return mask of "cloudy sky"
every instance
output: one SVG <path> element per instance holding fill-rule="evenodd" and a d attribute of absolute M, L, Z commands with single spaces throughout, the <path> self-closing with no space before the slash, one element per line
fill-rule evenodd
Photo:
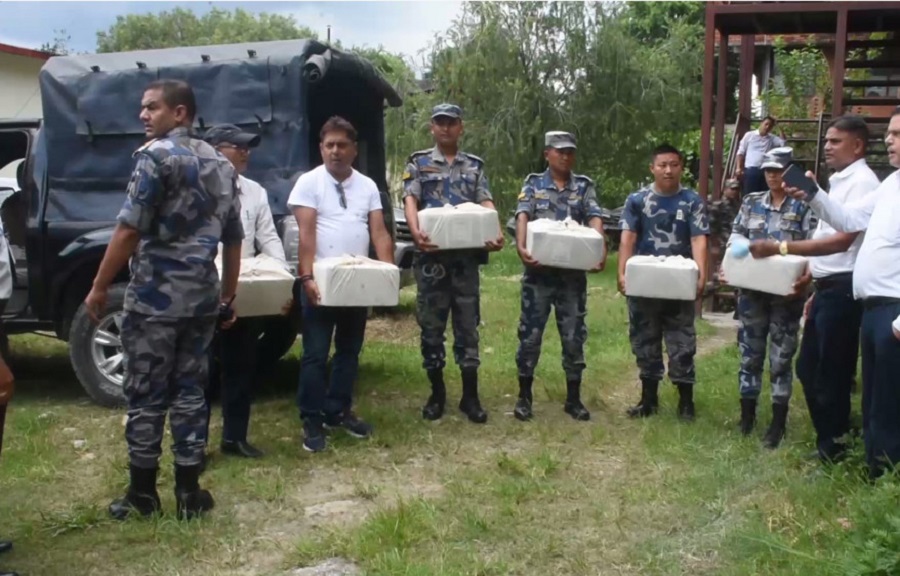
<path fill-rule="evenodd" d="M 53 41 L 55 30 L 64 30 L 71 37 L 70 48 L 76 51 L 93 51 L 96 47 L 96 32 L 109 29 L 119 15 L 158 12 L 180 6 L 202 14 L 214 7 L 230 10 L 240 7 L 251 12 L 270 12 L 293 15 L 297 23 L 313 28 L 324 40 L 327 25 L 332 25 L 332 39 L 339 39 L 344 46 L 380 45 L 393 52 L 402 52 L 420 62 L 418 52 L 427 46 L 436 33 L 444 30 L 460 9 L 462 2 L 436 0 L 412 2 L 211 2 L 206 1 L 190 2 L 32 2 L 0 1 L 0 42 L 28 48 L 38 48 L 42 43 Z"/>

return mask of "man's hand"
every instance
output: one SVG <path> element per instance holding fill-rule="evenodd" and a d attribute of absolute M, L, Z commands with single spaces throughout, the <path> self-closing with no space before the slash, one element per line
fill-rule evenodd
<path fill-rule="evenodd" d="M 221 322 L 219 327 L 223 330 L 227 330 L 231 328 L 235 324 L 237 317 L 236 311 L 232 306 L 231 311 L 231 317 L 227 320 Z"/>
<path fill-rule="evenodd" d="M 804 320 L 808 319 L 811 309 L 815 295 L 816 294 L 811 294 L 804 304 L 803 315 Z M 896 330 L 895 333 L 896 336 Z"/>
<path fill-rule="evenodd" d="M 498 251 L 502 249 L 505 243 L 505 239 L 502 232 L 495 240 L 485 242 L 485 249 L 490 252 Z"/>
<path fill-rule="evenodd" d="M 787 298 L 794 299 L 805 296 L 808 288 L 812 280 L 812 275 L 808 267 L 803 274 L 795 281 L 792 287 L 794 291 Z"/>
<path fill-rule="evenodd" d="M 697 287 L 697 298 L 701 298 L 704 294 L 706 287 L 706 279 L 702 276 L 698 278 Z"/>
<path fill-rule="evenodd" d="M 773 256 L 780 254 L 780 246 L 778 243 L 766 240 L 758 240 L 751 243 L 749 247 L 750 252 L 753 258 L 760 259 Z"/>
<path fill-rule="evenodd" d="M 734 172 L 734 178 L 739 179 L 743 178 L 744 173 L 744 169 L 740 167 L 738 167 Z"/>
<path fill-rule="evenodd" d="M 0 405 L 6 405 L 12 398 L 14 394 L 14 377 L 5 360 L 0 357 Z"/>
<path fill-rule="evenodd" d="M 320 293 L 316 283 L 313 279 L 309 279 L 304 282 L 303 287 L 308 300 L 310 305 L 314 306 L 318 305 L 321 299 Z"/>
<path fill-rule="evenodd" d="M 95 287 L 92 287 L 84 302 L 88 315 L 94 323 L 99 323 L 100 317 L 106 309 L 107 304 L 108 290 Z"/>
<path fill-rule="evenodd" d="M 620 274 L 618 277 L 618 290 L 622 295 L 626 295 L 626 283 L 624 274 Z"/>
<path fill-rule="evenodd" d="M 900 340 L 900 330 L 892 326 L 892 328 L 893 334 L 896 339 Z"/>
<path fill-rule="evenodd" d="M 724 272 L 724 268 L 720 265 L 717 272 L 717 276 L 719 284 L 724 285 L 728 285 L 728 281 L 726 276 Z"/>
<path fill-rule="evenodd" d="M 589 271 L 594 273 L 604 271 L 607 260 L 608 254 L 608 249 L 604 245 L 604 251 L 602 259 L 595 267 Z"/>
<path fill-rule="evenodd" d="M 286 316 L 290 314 L 291 310 L 293 307 L 294 302 L 293 298 L 287 300 L 285 304 L 282 307 L 281 311 L 281 315 Z"/>
<path fill-rule="evenodd" d="M 538 268 L 541 266 L 539 262 L 531 256 L 531 255 L 525 248 L 521 247 L 517 247 L 517 251 L 520 258 L 525 266 L 533 268 Z"/>
<path fill-rule="evenodd" d="M 418 249 L 423 252 L 432 252 L 438 250 L 438 246 L 432 243 L 428 235 L 424 233 L 420 228 L 412 234 L 414 242 Z"/>

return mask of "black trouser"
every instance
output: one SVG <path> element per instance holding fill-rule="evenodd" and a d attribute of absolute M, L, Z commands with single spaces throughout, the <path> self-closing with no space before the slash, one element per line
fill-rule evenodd
<path fill-rule="evenodd" d="M 852 285 L 852 274 L 832 276 L 816 281 L 816 293 L 805 324 L 801 346 L 796 366 L 796 372 L 802 384 L 808 408 L 817 436 L 817 448 L 824 457 L 835 456 L 841 446 L 834 441 L 850 431 L 851 387 L 856 373 L 862 313 L 862 302 L 854 300 Z"/>
<path fill-rule="evenodd" d="M 218 354 L 219 366 L 218 374 L 221 384 L 221 400 L 223 416 L 223 428 L 222 439 L 229 441 L 246 441 L 252 399 L 257 367 L 258 340 L 262 330 L 262 324 L 258 318 L 239 318 L 229 330 L 218 330 L 212 348 Z M 211 394 L 208 389 L 207 402 L 209 407 Z"/>
<path fill-rule="evenodd" d="M 880 476 L 888 465 L 900 466 L 900 340 L 893 334 L 892 323 L 900 314 L 900 299 L 870 298 L 865 301 L 862 325 L 862 375 L 863 379 L 862 406 L 866 455 L 872 477 Z"/>

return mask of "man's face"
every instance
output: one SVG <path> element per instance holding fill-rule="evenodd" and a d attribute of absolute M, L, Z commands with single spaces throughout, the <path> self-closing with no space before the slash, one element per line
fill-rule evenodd
<path fill-rule="evenodd" d="M 783 174 L 784 170 L 774 169 L 764 169 L 765 180 L 770 190 L 781 190 L 783 187 Z"/>
<path fill-rule="evenodd" d="M 842 170 L 864 155 L 864 144 L 857 136 L 831 127 L 826 131 L 824 150 L 826 165 L 835 170 Z"/>
<path fill-rule="evenodd" d="M 734 202 L 740 198 L 740 193 L 738 188 L 732 187 L 726 187 L 723 194 L 726 200 L 730 202 Z"/>
<path fill-rule="evenodd" d="M 576 157 L 576 148 L 567 148 L 559 149 L 551 147 L 545 150 L 545 157 L 551 170 L 558 173 L 566 174 L 570 173 L 574 165 Z"/>
<path fill-rule="evenodd" d="M 772 128 L 773 128 L 774 124 L 771 119 L 766 119 L 760 124 L 759 131 L 760 135 L 766 135 L 771 132 Z"/>
<path fill-rule="evenodd" d="M 900 114 L 896 114 L 891 119 L 886 133 L 885 142 L 888 151 L 889 163 L 896 168 L 900 168 Z"/>
<path fill-rule="evenodd" d="M 331 173 L 345 173 L 350 171 L 357 155 L 357 144 L 349 138 L 346 132 L 342 130 L 337 130 L 326 133 L 320 144 L 320 150 L 323 161 Z"/>
<path fill-rule="evenodd" d="M 437 116 L 431 120 L 431 132 L 436 142 L 440 145 L 456 145 L 463 132 L 463 125 L 461 119 L 444 116 Z"/>
<path fill-rule="evenodd" d="M 231 162 L 238 174 L 242 174 L 246 169 L 248 164 L 250 149 L 245 146 L 229 143 L 222 143 L 215 148 L 220 152 Z"/>
<path fill-rule="evenodd" d="M 141 111 L 139 117 L 144 126 L 145 133 L 148 138 L 159 138 L 164 136 L 173 129 L 182 125 L 186 125 L 187 113 L 185 106 L 178 106 L 171 108 L 164 102 L 162 91 L 158 89 L 146 90 L 141 101 Z"/>
<path fill-rule="evenodd" d="M 658 154 L 653 160 L 650 169 L 654 177 L 655 183 L 660 190 L 671 190 L 677 187 L 680 181 L 683 170 L 683 166 L 680 157 L 676 154 L 672 153 Z"/>

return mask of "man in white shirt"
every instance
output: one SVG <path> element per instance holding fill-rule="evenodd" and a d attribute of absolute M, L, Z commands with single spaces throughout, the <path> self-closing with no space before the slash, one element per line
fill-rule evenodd
<path fill-rule="evenodd" d="M 864 310 L 862 320 L 862 366 L 863 380 L 862 405 L 865 446 L 870 478 L 874 479 L 883 474 L 888 466 L 900 463 L 900 348 L 900 169 L 886 177 L 874 193 L 857 202 L 842 205 L 820 190 L 809 195 L 801 190 L 791 188 L 790 193 L 799 199 L 807 198 L 815 211 L 838 231 L 847 232 L 867 231 L 854 266 L 853 285 L 854 296 L 862 301 Z M 900 106 L 892 114 L 885 140 L 891 165 L 900 168 Z"/>
<path fill-rule="evenodd" d="M 775 118 L 767 115 L 762 121 L 758 129 L 746 132 L 739 143 L 736 168 L 734 177 L 742 181 L 742 197 L 750 193 L 768 190 L 763 170 L 760 168 L 765 154 L 774 148 L 785 146 L 784 139 L 771 133 L 775 126 L 776 122 Z"/>
<path fill-rule="evenodd" d="M 820 220 L 811 240 L 784 243 L 785 253 L 811 257 L 809 265 L 816 291 L 807 302 L 803 337 L 797 367 L 812 421 L 817 433 L 817 455 L 824 461 L 837 461 L 845 454 L 846 445 L 838 439 L 850 432 L 851 386 L 856 373 L 862 305 L 853 298 L 852 272 L 865 232 L 840 233 L 824 220 Z M 835 171 L 831 176 L 829 198 L 843 205 L 863 201 L 876 190 L 880 182 L 865 160 L 869 131 L 864 119 L 858 116 L 843 116 L 830 121 L 825 137 L 825 158 L 827 166 Z M 759 258 L 777 255 L 781 246 L 768 242 L 758 242 L 751 246 L 752 255 Z"/>
<path fill-rule="evenodd" d="M 221 452 L 249 458 L 260 458 L 264 453 L 251 445 L 247 440 L 254 379 L 257 371 L 257 357 L 258 343 L 263 327 L 258 317 L 239 318 L 229 329 L 219 331 L 216 349 L 221 363 L 221 378 L 223 425 Z M 244 235 L 242 246 L 242 258 L 251 258 L 262 253 L 276 260 L 287 268 L 285 253 L 275 228 L 266 190 L 256 182 L 242 175 L 247 169 L 251 149 L 259 145 L 260 136 L 242 130 L 234 125 L 224 124 L 211 127 L 204 135 L 204 140 L 212 145 L 230 161 L 239 175 L 241 210 L 240 214 Z M 291 304 L 286 303 L 286 312 Z"/>
<path fill-rule="evenodd" d="M 357 418 L 351 409 L 353 385 L 357 375 L 359 355 L 363 344 L 367 313 L 366 307 L 319 307 L 320 294 L 313 273 L 314 260 L 347 254 L 367 256 L 371 242 L 380 261 L 393 263 L 393 243 L 385 225 L 379 190 L 373 181 L 351 167 L 357 155 L 357 131 L 346 119 L 335 116 L 325 122 L 320 132 L 320 149 L 324 164 L 300 176 L 287 200 L 299 226 L 299 280 L 302 285 L 301 295 L 303 352 L 297 401 L 304 429 L 304 450 L 320 453 L 326 446 L 324 427 L 342 427 L 354 437 L 367 438 L 372 434 L 372 426 Z M 326 380 L 326 367 L 332 339 L 335 345 L 330 381 Z"/>

